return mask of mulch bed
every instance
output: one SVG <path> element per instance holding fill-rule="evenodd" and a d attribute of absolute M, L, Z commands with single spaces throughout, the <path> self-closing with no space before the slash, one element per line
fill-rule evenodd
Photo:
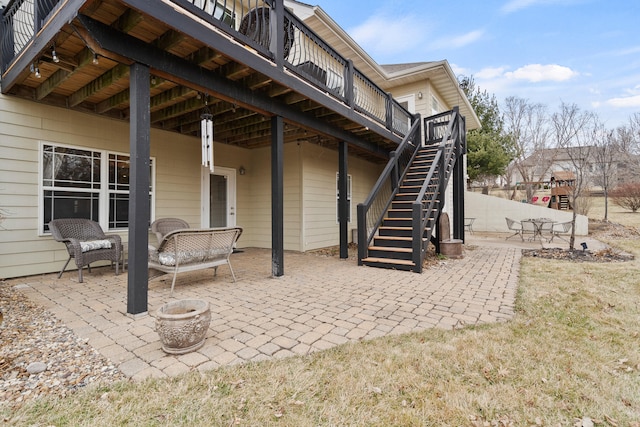
<path fill-rule="evenodd" d="M 633 260 L 635 256 L 623 252 L 614 248 L 609 248 L 598 251 L 583 250 L 581 249 L 567 250 L 556 248 L 539 249 L 523 250 L 523 256 L 535 257 L 549 259 L 565 260 L 575 262 L 624 262 Z M 589 229 L 593 237 L 601 240 L 634 239 L 640 237 L 640 231 L 634 227 L 630 227 L 619 224 L 589 219 Z"/>
<path fill-rule="evenodd" d="M 545 248 L 541 249 L 522 250 L 523 256 L 570 261 L 573 262 L 621 262 L 630 261 L 634 259 L 633 255 L 618 251 L 614 249 L 610 248 L 603 250 L 594 252 L 587 250 L 568 250 L 557 248 Z"/>

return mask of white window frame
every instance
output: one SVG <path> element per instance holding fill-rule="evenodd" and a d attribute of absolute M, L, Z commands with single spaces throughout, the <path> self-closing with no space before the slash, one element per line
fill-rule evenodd
<path fill-rule="evenodd" d="M 407 109 L 410 113 L 415 114 L 416 112 L 416 95 L 414 94 L 410 94 L 408 95 L 400 96 L 395 98 L 397 102 L 401 104 L 406 102 L 407 104 Z"/>
<path fill-rule="evenodd" d="M 441 104 L 440 103 L 437 97 L 433 94 L 431 94 L 431 105 L 432 115 L 434 115 L 439 114 L 442 110 Z"/>
<path fill-rule="evenodd" d="M 347 173 L 347 190 L 348 212 L 347 223 L 352 223 L 352 175 Z M 339 172 L 336 172 L 336 222 L 338 225 L 339 221 Z"/>
<path fill-rule="evenodd" d="M 78 191 L 71 187 L 54 187 L 44 186 L 44 170 L 43 159 L 45 146 L 49 146 L 100 153 L 100 188 L 96 191 L 98 194 L 98 221 L 100 225 L 104 230 L 113 231 L 121 231 L 128 228 L 109 228 L 109 214 L 110 194 L 122 194 L 129 193 L 129 191 L 119 190 L 111 190 L 109 187 L 109 158 L 112 154 L 117 156 L 130 158 L 130 153 L 112 151 L 90 147 L 70 145 L 47 141 L 39 141 L 38 180 L 38 235 L 43 236 L 51 234 L 44 231 L 44 192 L 50 190 L 66 191 L 71 192 Z M 155 157 L 150 157 L 151 175 L 150 179 L 151 213 L 151 221 L 154 220 L 156 197 L 156 161 Z M 86 192 L 91 191 L 88 188 Z"/>

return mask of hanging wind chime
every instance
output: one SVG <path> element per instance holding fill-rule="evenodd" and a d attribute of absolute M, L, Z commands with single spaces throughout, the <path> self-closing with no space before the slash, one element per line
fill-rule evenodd
<path fill-rule="evenodd" d="M 201 115 L 201 132 L 202 154 L 202 166 L 209 168 L 212 174 L 214 171 L 214 164 L 213 141 L 213 116 L 206 106 L 207 104 L 205 100 L 205 107 L 204 111 Z"/>

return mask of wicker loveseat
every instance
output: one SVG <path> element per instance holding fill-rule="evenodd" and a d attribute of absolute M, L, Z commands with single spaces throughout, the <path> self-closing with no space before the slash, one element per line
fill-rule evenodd
<path fill-rule="evenodd" d="M 236 279 L 229 258 L 233 251 L 235 243 L 242 233 L 242 228 L 237 227 L 229 228 L 191 229 L 183 229 L 170 232 L 163 237 L 157 249 L 152 247 L 149 248 L 149 258 L 148 262 L 149 268 L 168 273 L 174 273 L 171 288 L 172 295 L 178 273 L 209 268 L 215 268 L 214 276 L 217 273 L 217 267 L 224 264 L 229 265 L 234 282 Z"/>
<path fill-rule="evenodd" d="M 65 270 L 71 259 L 73 258 L 78 268 L 78 279 L 81 284 L 83 281 L 83 267 L 87 266 L 90 272 L 91 270 L 90 263 L 100 260 L 107 260 L 115 264 L 116 276 L 119 272 L 119 264 L 121 257 L 122 244 L 120 235 L 106 235 L 98 223 L 89 219 L 73 218 L 67 218 L 63 219 L 56 219 L 49 222 L 49 228 L 53 237 L 56 241 L 65 243 L 69 256 L 64 266 L 60 272 L 58 278 L 60 278 Z"/>
<path fill-rule="evenodd" d="M 155 234 L 157 238 L 158 244 L 160 244 L 164 236 L 170 232 L 175 230 L 186 229 L 190 228 L 187 222 L 179 218 L 160 218 L 151 223 L 151 231 Z"/>

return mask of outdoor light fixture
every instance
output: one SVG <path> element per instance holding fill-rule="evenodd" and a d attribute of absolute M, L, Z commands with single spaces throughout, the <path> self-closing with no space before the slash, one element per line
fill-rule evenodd
<path fill-rule="evenodd" d="M 241 175 L 245 175 L 246 174 L 246 170 L 244 166 L 240 166 L 239 170 L 239 174 Z"/>
<path fill-rule="evenodd" d="M 94 53 L 92 62 L 94 65 L 98 65 L 99 63 L 99 58 L 97 53 Z"/>
<path fill-rule="evenodd" d="M 59 63 L 60 60 L 58 56 L 57 55 L 55 48 L 55 45 L 53 45 L 51 49 L 51 53 L 52 59 L 54 63 Z"/>
<path fill-rule="evenodd" d="M 38 64 L 31 64 L 30 69 L 31 72 L 34 73 L 35 77 L 37 78 L 41 78 L 41 74 L 38 66 L 36 65 Z"/>
<path fill-rule="evenodd" d="M 214 164 L 213 141 L 213 121 L 212 123 L 213 115 L 206 108 L 205 111 L 201 116 L 201 133 L 202 155 L 202 166 L 209 168 L 212 173 L 214 172 Z"/>
<path fill-rule="evenodd" d="M 423 98 L 423 94 L 420 90 L 420 92 L 418 92 L 417 97 L 418 95 L 418 99 L 422 99 Z"/>

